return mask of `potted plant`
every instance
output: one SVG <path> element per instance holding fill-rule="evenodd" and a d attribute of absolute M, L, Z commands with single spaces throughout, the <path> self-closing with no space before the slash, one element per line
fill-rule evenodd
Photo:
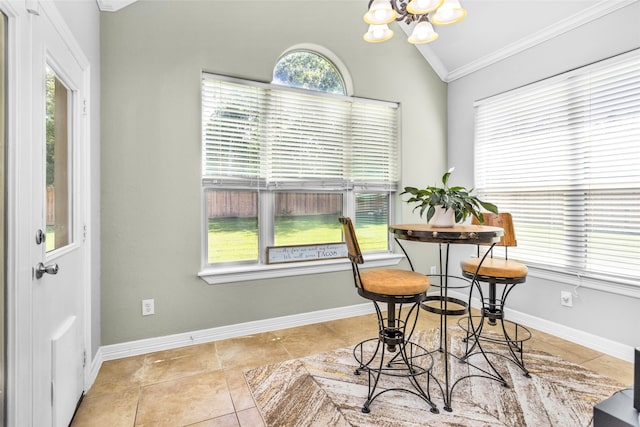
<path fill-rule="evenodd" d="M 472 194 L 473 188 L 469 190 L 461 186 L 448 187 L 448 181 L 455 168 L 452 168 L 442 176 L 442 187 L 431 186 L 421 189 L 413 187 L 405 187 L 401 195 L 406 194 L 412 195 L 405 203 L 417 203 L 413 211 L 419 208 L 421 218 L 426 211 L 427 222 L 431 222 L 432 225 L 445 227 L 452 226 L 456 223 L 460 223 L 464 221 L 470 216 L 476 217 L 480 223 L 484 223 L 484 217 L 481 211 L 481 207 L 493 213 L 498 213 L 498 208 L 493 204 L 481 200 L 476 196 Z"/>

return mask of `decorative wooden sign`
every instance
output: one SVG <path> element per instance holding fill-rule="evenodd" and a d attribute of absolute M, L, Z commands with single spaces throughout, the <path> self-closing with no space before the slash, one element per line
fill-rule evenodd
<path fill-rule="evenodd" d="M 345 242 L 339 243 L 317 244 L 302 245 L 267 247 L 267 263 L 269 264 L 318 260 L 329 259 L 342 258 L 347 256 L 347 250 Z"/>

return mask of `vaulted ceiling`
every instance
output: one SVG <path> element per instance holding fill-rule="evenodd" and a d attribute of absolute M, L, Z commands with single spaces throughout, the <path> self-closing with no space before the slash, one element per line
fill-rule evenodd
<path fill-rule="evenodd" d="M 620 8 L 640 0 L 461 0 L 462 5 L 468 12 L 467 17 L 458 24 L 435 28 L 441 36 L 435 42 L 423 45 L 416 45 L 418 49 L 443 81 L 450 82 L 531 47 L 597 19 Z M 137 0 L 97 0 L 100 9 L 104 11 L 115 11 L 127 6 Z M 404 23 L 398 24 L 407 34 L 411 33 L 411 28 Z M 363 14 L 367 7 L 368 0 L 343 0 L 347 1 L 360 1 L 363 5 Z"/>

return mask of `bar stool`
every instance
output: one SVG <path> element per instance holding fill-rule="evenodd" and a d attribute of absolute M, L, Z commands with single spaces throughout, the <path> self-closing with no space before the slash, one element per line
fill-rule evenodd
<path fill-rule="evenodd" d="M 430 284 L 428 277 L 412 270 L 390 269 L 371 269 L 360 272 L 360 267 L 364 262 L 351 219 L 347 217 L 340 217 L 349 258 L 351 262 L 355 285 L 359 295 L 373 302 L 377 316 L 379 333 L 378 337 L 365 340 L 357 344 L 354 348 L 353 354 L 359 365 L 354 374 L 359 375 L 365 370 L 368 374 L 368 396 L 362 408 L 362 413 L 370 413 L 370 406 L 377 397 L 389 391 L 401 391 L 410 393 L 424 400 L 430 407 L 431 413 L 439 413 L 437 407 L 431 400 L 429 390 L 430 373 L 434 362 L 433 357 L 425 348 L 409 340 L 417 324 L 420 302 L 424 301 Z M 394 387 L 377 391 L 381 375 L 407 378 L 414 389 Z M 427 385 L 424 389 L 417 380 L 424 375 L 427 379 Z M 386 314 L 380 309 L 380 304 L 386 304 Z M 408 305 L 408 309 L 403 316 L 403 305 Z"/>
<path fill-rule="evenodd" d="M 470 316 L 460 319 L 458 323 L 466 333 L 467 348 L 463 359 L 470 357 L 474 352 L 478 339 L 506 345 L 509 351 L 509 358 L 529 377 L 530 375 L 524 364 L 523 355 L 523 343 L 531 338 L 531 332 L 525 327 L 517 323 L 506 320 L 504 310 L 508 296 L 515 286 L 525 282 L 528 272 L 527 266 L 519 262 L 508 259 L 507 248 L 517 246 L 511 213 L 484 213 L 484 224 L 504 228 L 504 234 L 495 247 L 504 247 L 504 258 L 493 258 L 493 248 L 490 253 L 481 258 L 479 245 L 477 257 L 462 260 L 461 265 L 463 276 L 476 282 L 472 284 L 469 301 L 470 305 L 474 287 L 480 292 L 481 307 L 479 316 Z M 488 333 L 487 323 L 489 327 L 497 325 L 498 320 L 502 330 L 497 333 Z M 486 298 L 479 282 L 488 284 L 488 294 Z M 502 286 L 502 292 L 498 298 L 498 286 Z M 477 219 L 473 218 L 473 223 L 478 223 Z M 503 355 L 499 353 L 492 353 L 501 356 Z"/>

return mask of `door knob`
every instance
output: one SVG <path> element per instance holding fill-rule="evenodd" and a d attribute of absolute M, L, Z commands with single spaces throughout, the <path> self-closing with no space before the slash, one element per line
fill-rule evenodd
<path fill-rule="evenodd" d="M 48 274 L 54 275 L 58 273 L 59 268 L 57 264 L 44 265 L 44 264 L 40 262 L 35 268 L 35 275 L 36 279 L 38 279 L 42 278 L 45 273 Z"/>

